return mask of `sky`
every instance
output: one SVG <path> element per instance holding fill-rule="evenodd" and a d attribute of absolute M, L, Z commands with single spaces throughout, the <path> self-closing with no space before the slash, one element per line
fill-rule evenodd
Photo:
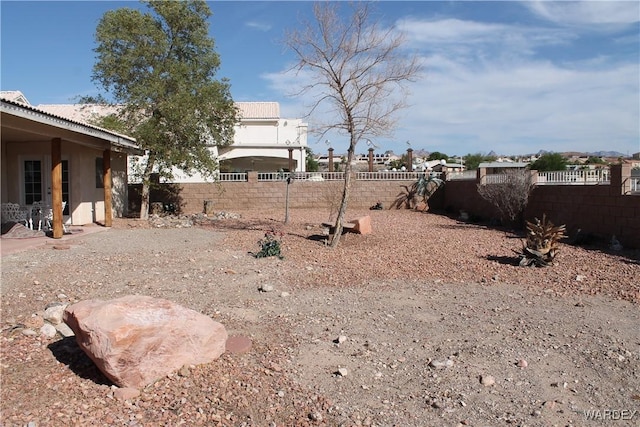
<path fill-rule="evenodd" d="M 544 151 L 563 152 L 615 151 L 627 156 L 640 151 L 640 1 L 490 1 L 400 1 L 372 3 L 375 15 L 381 24 L 406 33 L 404 52 L 419 56 L 423 69 L 419 79 L 408 86 L 408 108 L 401 111 L 393 136 L 372 140 L 377 152 L 403 153 L 409 146 L 415 150 L 438 151 L 455 157 L 470 154 L 526 155 Z M 103 93 L 91 79 L 97 24 L 105 11 L 125 7 L 149 10 L 137 1 L 0 1 L 1 26 L 0 53 L 0 90 L 20 90 L 32 105 L 73 103 L 78 97 Z M 283 118 L 304 118 L 312 131 L 316 118 L 308 115 L 309 100 L 292 94 L 301 78 L 290 71 L 296 58 L 282 43 L 285 31 L 297 28 L 301 18 L 311 19 L 313 3 L 305 1 L 211 1 L 210 32 L 222 61 L 217 77 L 229 78 L 234 101 L 277 101 Z M 310 132 L 308 146 L 317 154 L 326 153 L 329 144 L 339 153 L 347 151 L 349 136 L 333 133 L 321 138 Z M 357 151 L 364 153 L 368 147 L 359 145 Z"/>

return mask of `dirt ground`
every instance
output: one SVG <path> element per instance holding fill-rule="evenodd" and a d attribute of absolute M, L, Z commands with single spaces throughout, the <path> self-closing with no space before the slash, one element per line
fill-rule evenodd
<path fill-rule="evenodd" d="M 118 220 L 112 229 L 68 240 L 66 249 L 39 248 L 2 257 L 1 424 L 5 426 L 121 425 L 328 426 L 640 426 L 640 258 L 638 252 L 563 244 L 555 266 L 542 268 L 516 266 L 522 235 L 433 214 L 404 211 L 353 212 L 351 216 L 372 215 L 372 235 L 346 234 L 337 250 L 326 247 L 320 226 L 327 215 L 313 211 L 292 211 L 290 224 L 283 225 L 281 213 L 242 212 L 242 218 L 200 222 L 192 227 L 162 226 L 136 220 Z M 230 335 L 250 336 L 253 346 L 247 354 L 226 354 L 214 362 L 163 378 L 142 390 L 139 396 L 125 401 L 114 398 L 114 388 L 70 338 L 24 335 L 26 329 L 38 330 L 45 305 L 55 302 L 71 303 L 90 298 L 110 299 L 129 294 L 141 294 L 168 299 L 211 316 L 224 324 Z M 282 234 L 282 259 L 252 257 L 259 249 L 258 241 L 270 230 Z"/>

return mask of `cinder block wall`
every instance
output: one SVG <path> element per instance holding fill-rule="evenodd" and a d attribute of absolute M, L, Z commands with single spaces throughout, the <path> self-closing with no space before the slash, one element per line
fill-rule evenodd
<path fill-rule="evenodd" d="M 226 182 L 209 184 L 180 184 L 181 211 L 185 213 L 192 213 L 203 212 L 205 201 L 213 201 L 214 210 L 252 209 L 277 209 L 285 206 L 286 200 L 287 186 L 286 182 Z M 326 181 L 322 182 L 302 181 L 294 182 L 288 185 L 290 208 L 325 208 L 338 205 L 342 197 L 343 181 Z M 402 191 L 402 185 L 411 185 L 413 181 L 357 181 L 352 181 L 349 203 L 350 208 L 368 208 L 374 205 L 379 201 L 388 209 Z"/>
<path fill-rule="evenodd" d="M 569 235 L 573 237 L 578 229 L 608 242 L 614 234 L 625 247 L 640 248 L 640 195 L 629 195 L 627 190 L 631 167 L 627 165 L 616 165 L 611 167 L 611 185 L 552 185 L 535 187 L 531 194 L 524 218 L 530 220 L 541 218 L 545 214 L 555 225 L 566 224 Z M 207 184 L 187 184 L 167 186 L 160 190 L 152 190 L 151 201 L 173 202 L 184 213 L 203 213 L 205 201 L 212 201 L 214 211 L 241 209 L 278 209 L 285 206 L 287 184 L 283 182 L 259 182 L 252 179 L 248 182 L 230 182 Z M 460 210 L 486 221 L 498 217 L 497 209 L 480 197 L 477 191 L 478 180 L 447 181 L 429 200 L 430 207 L 457 216 Z M 343 181 L 327 181 L 321 182 L 295 181 L 289 185 L 289 208 L 337 208 L 342 195 Z M 355 209 L 366 209 L 380 201 L 387 210 L 399 195 L 404 192 L 403 186 L 410 186 L 414 181 L 364 181 L 352 180 L 349 207 Z M 139 186 L 130 186 L 130 212 L 139 211 Z"/>

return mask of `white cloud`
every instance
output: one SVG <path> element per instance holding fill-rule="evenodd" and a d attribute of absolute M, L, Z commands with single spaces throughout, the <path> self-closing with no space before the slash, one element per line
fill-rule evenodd
<path fill-rule="evenodd" d="M 409 34 L 409 48 L 422 54 L 425 66 L 425 78 L 411 86 L 410 107 L 402 112 L 398 128 L 393 139 L 375 141 L 383 151 L 390 149 L 400 152 L 405 150 L 404 141 L 410 140 L 414 149 L 424 149 L 460 155 L 470 153 L 495 151 L 500 154 L 533 154 L 541 149 L 557 151 L 586 151 L 615 150 L 632 153 L 640 150 L 640 68 L 637 61 L 616 57 L 615 52 L 588 54 L 588 46 L 578 62 L 564 55 L 561 62 L 542 56 L 541 48 L 564 46 L 570 51 L 579 40 L 571 30 L 500 24 L 488 24 L 452 19 L 422 21 L 405 19 L 398 25 Z M 280 93 L 290 93 L 296 78 L 290 73 L 264 75 L 271 87 Z M 282 109 L 290 114 L 305 112 L 305 99 L 288 99 Z M 297 79 L 309 78 L 305 73 Z M 609 22 L 616 16 L 610 14 Z"/>
<path fill-rule="evenodd" d="M 599 24 L 630 24 L 640 21 L 640 3 L 636 1 L 561 1 L 557 2 L 543 1 L 527 1 L 522 3 L 539 16 L 550 21 L 560 24 L 578 25 Z"/>
<path fill-rule="evenodd" d="M 249 21 L 244 24 L 247 27 L 261 31 L 266 32 L 270 30 L 271 30 L 272 26 L 271 24 L 253 21 Z"/>

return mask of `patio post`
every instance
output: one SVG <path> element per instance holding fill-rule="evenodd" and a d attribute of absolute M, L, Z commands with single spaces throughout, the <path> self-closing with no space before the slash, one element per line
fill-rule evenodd
<path fill-rule="evenodd" d="M 51 142 L 51 182 L 52 186 L 51 190 L 52 200 L 51 198 L 53 216 L 52 223 L 53 238 L 58 239 L 62 237 L 64 233 L 62 223 L 62 218 L 63 214 L 62 207 L 62 166 L 61 143 L 61 138 L 53 138 Z"/>
<path fill-rule="evenodd" d="M 104 227 L 111 227 L 112 225 L 113 212 L 112 211 L 112 194 L 111 171 L 111 167 L 110 163 L 111 157 L 111 152 L 109 149 L 105 149 L 103 153 L 103 166 L 104 210 L 105 219 L 104 220 Z"/>

